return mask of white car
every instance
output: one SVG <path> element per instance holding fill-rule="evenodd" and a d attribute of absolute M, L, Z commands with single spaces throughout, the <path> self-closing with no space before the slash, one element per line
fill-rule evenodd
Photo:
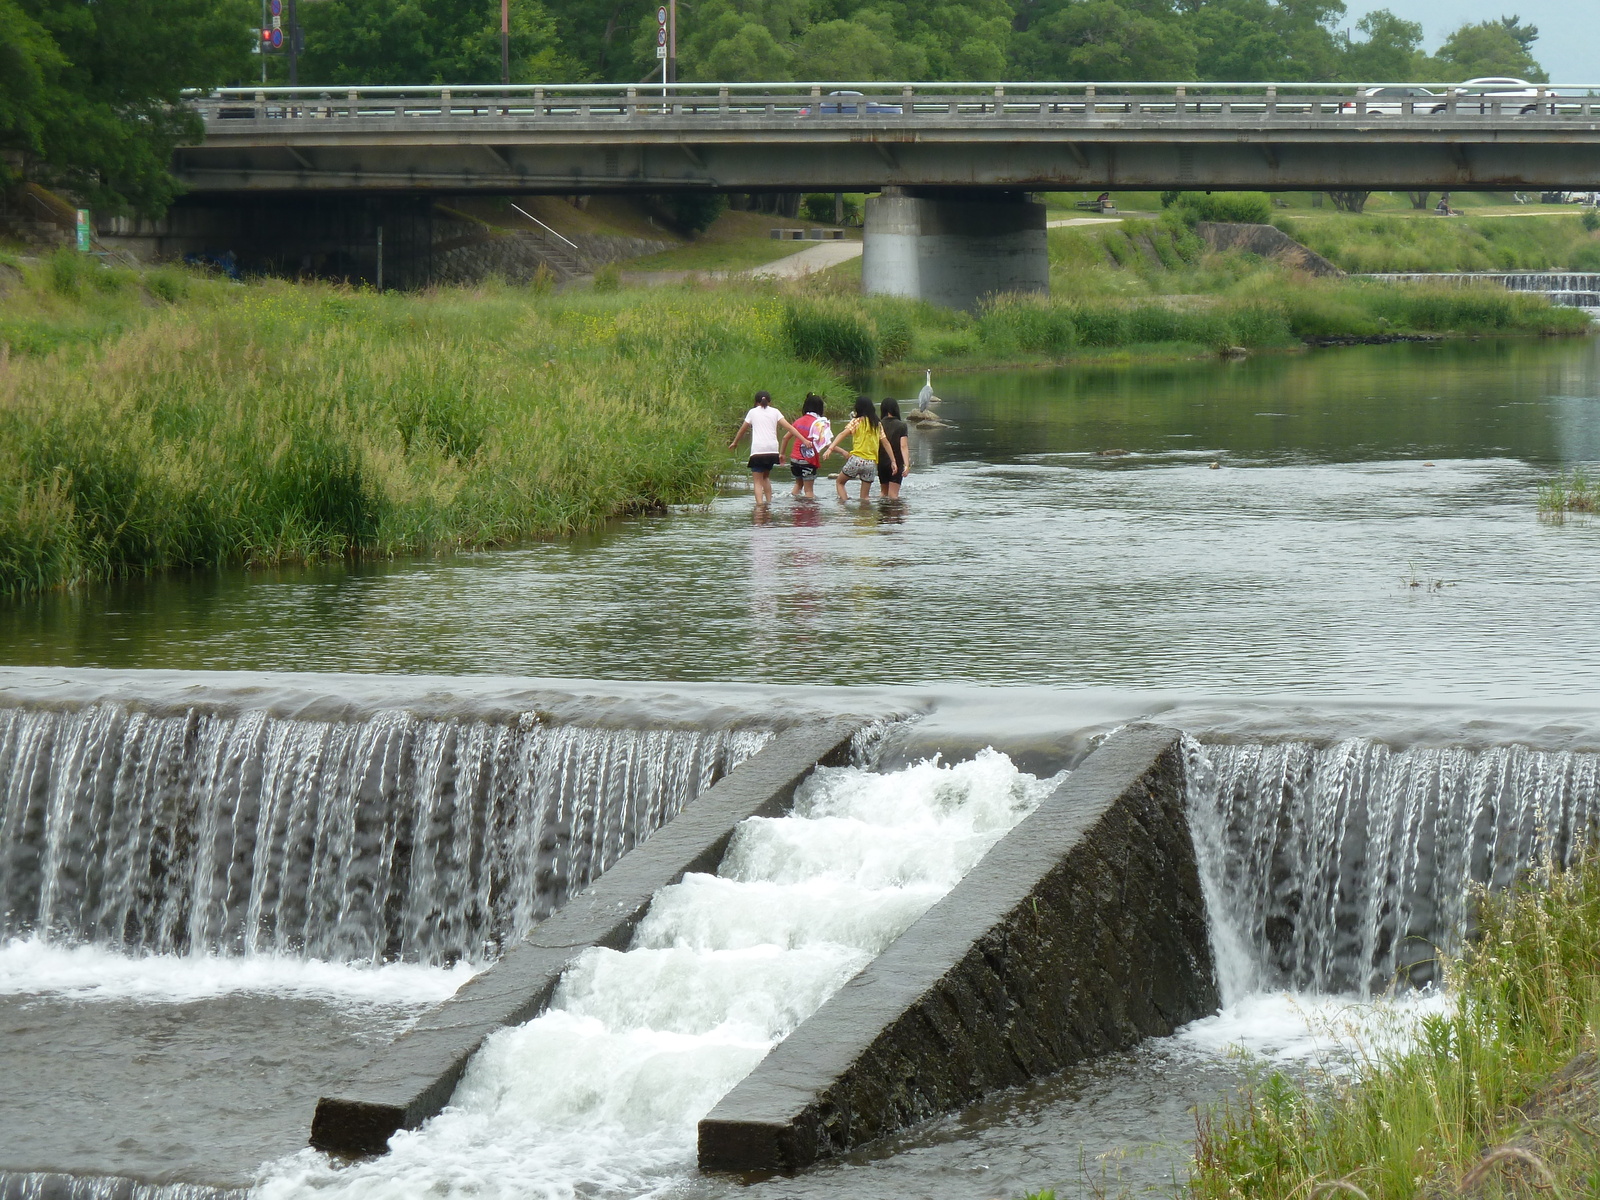
<path fill-rule="evenodd" d="M 1409 99 L 1412 103 L 1414 113 L 1431 113 L 1439 110 L 1445 97 L 1426 88 L 1418 86 L 1375 86 L 1362 89 L 1357 93 L 1357 100 L 1344 102 L 1340 111 L 1345 115 L 1361 115 L 1357 101 L 1365 101 L 1365 114 L 1379 116 L 1399 116 L 1405 113 L 1404 104 Z"/>
<path fill-rule="evenodd" d="M 1494 111 L 1494 102 L 1499 101 L 1501 115 L 1534 113 L 1540 110 L 1538 86 L 1525 80 L 1508 77 L 1483 77 L 1469 80 L 1449 90 L 1456 98 L 1456 111 L 1488 114 Z M 1504 102 L 1526 99 L 1527 103 L 1520 105 Z M 1546 102 L 1554 113 L 1554 104 L 1547 97 Z"/>

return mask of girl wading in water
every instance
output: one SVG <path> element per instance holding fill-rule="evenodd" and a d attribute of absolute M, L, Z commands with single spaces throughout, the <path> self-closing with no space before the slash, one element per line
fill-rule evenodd
<path fill-rule="evenodd" d="M 793 424 L 797 434 L 789 448 L 789 465 L 795 481 L 791 496 L 814 499 L 814 481 L 820 467 L 822 455 L 832 436 L 831 426 L 824 414 L 824 400 L 813 393 L 806 393 L 802 414 Z"/>
<path fill-rule="evenodd" d="M 860 500 L 867 501 L 871 486 L 876 478 L 879 452 L 894 453 L 878 421 L 873 403 L 867 396 L 857 396 L 853 418 L 838 435 L 828 449 L 827 454 L 835 453 L 848 436 L 852 439 L 848 458 L 840 474 L 835 477 L 838 498 L 842 501 L 847 499 L 845 484 L 848 479 L 860 482 Z"/>
<path fill-rule="evenodd" d="M 771 403 L 770 394 L 764 390 L 756 393 L 753 406 L 746 414 L 738 430 L 727 447 L 731 450 L 738 444 L 747 429 L 751 431 L 751 454 L 748 461 L 757 507 L 765 507 L 770 504 L 772 493 L 770 473 L 778 464 L 781 457 L 778 433 L 780 429 L 798 435 L 795 429 Z"/>
<path fill-rule="evenodd" d="M 881 425 L 888 448 L 888 452 L 880 448 L 877 458 L 877 472 L 882 494 L 887 499 L 899 498 L 901 484 L 910 472 L 908 433 L 907 424 L 902 420 L 898 400 L 886 397 L 881 404 Z"/>

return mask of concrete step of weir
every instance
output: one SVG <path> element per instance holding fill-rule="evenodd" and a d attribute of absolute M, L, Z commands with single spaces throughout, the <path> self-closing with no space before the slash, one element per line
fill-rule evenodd
<path fill-rule="evenodd" d="M 842 717 L 785 731 L 697 798 L 442 1005 L 434 1009 L 335 1092 L 318 1099 L 309 1142 L 316 1148 L 347 1155 L 382 1154 L 395 1131 L 416 1127 L 445 1106 L 473 1054 L 498 1028 L 527 1022 L 545 1009 L 564 971 L 589 947 L 625 948 L 656 892 L 691 873 L 716 870 L 736 826 L 748 817 L 781 815 L 791 804 L 795 790 L 817 765 L 842 765 L 848 760 L 851 738 L 866 722 Z"/>
<path fill-rule="evenodd" d="M 701 1170 L 739 1172 L 792 1171 L 1008 1087 L 1173 1030 L 1217 1009 L 1219 1001 L 1199 878 L 1183 804 L 1184 762 L 1176 730 L 1136 725 L 1111 736 L 1033 813 L 1000 840 L 954 889 L 769 1054 L 699 1125 L 698 1153 Z"/>

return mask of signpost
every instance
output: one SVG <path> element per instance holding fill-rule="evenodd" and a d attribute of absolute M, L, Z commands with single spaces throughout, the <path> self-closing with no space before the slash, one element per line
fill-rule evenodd
<path fill-rule="evenodd" d="M 78 251 L 85 253 L 90 252 L 92 248 L 91 237 L 90 210 L 80 208 L 76 210 L 76 247 Z"/>

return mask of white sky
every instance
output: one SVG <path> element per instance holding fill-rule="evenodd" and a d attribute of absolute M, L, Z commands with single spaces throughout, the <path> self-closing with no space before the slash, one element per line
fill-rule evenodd
<path fill-rule="evenodd" d="M 1347 0 L 1347 27 L 1353 29 L 1356 20 L 1372 9 L 1387 8 L 1402 18 L 1423 24 L 1425 49 L 1432 53 L 1447 36 L 1461 25 L 1513 14 L 1538 27 L 1540 34 L 1532 53 L 1549 74 L 1551 82 L 1561 84 L 1600 84 L 1600 0 L 1387 0 Z"/>

